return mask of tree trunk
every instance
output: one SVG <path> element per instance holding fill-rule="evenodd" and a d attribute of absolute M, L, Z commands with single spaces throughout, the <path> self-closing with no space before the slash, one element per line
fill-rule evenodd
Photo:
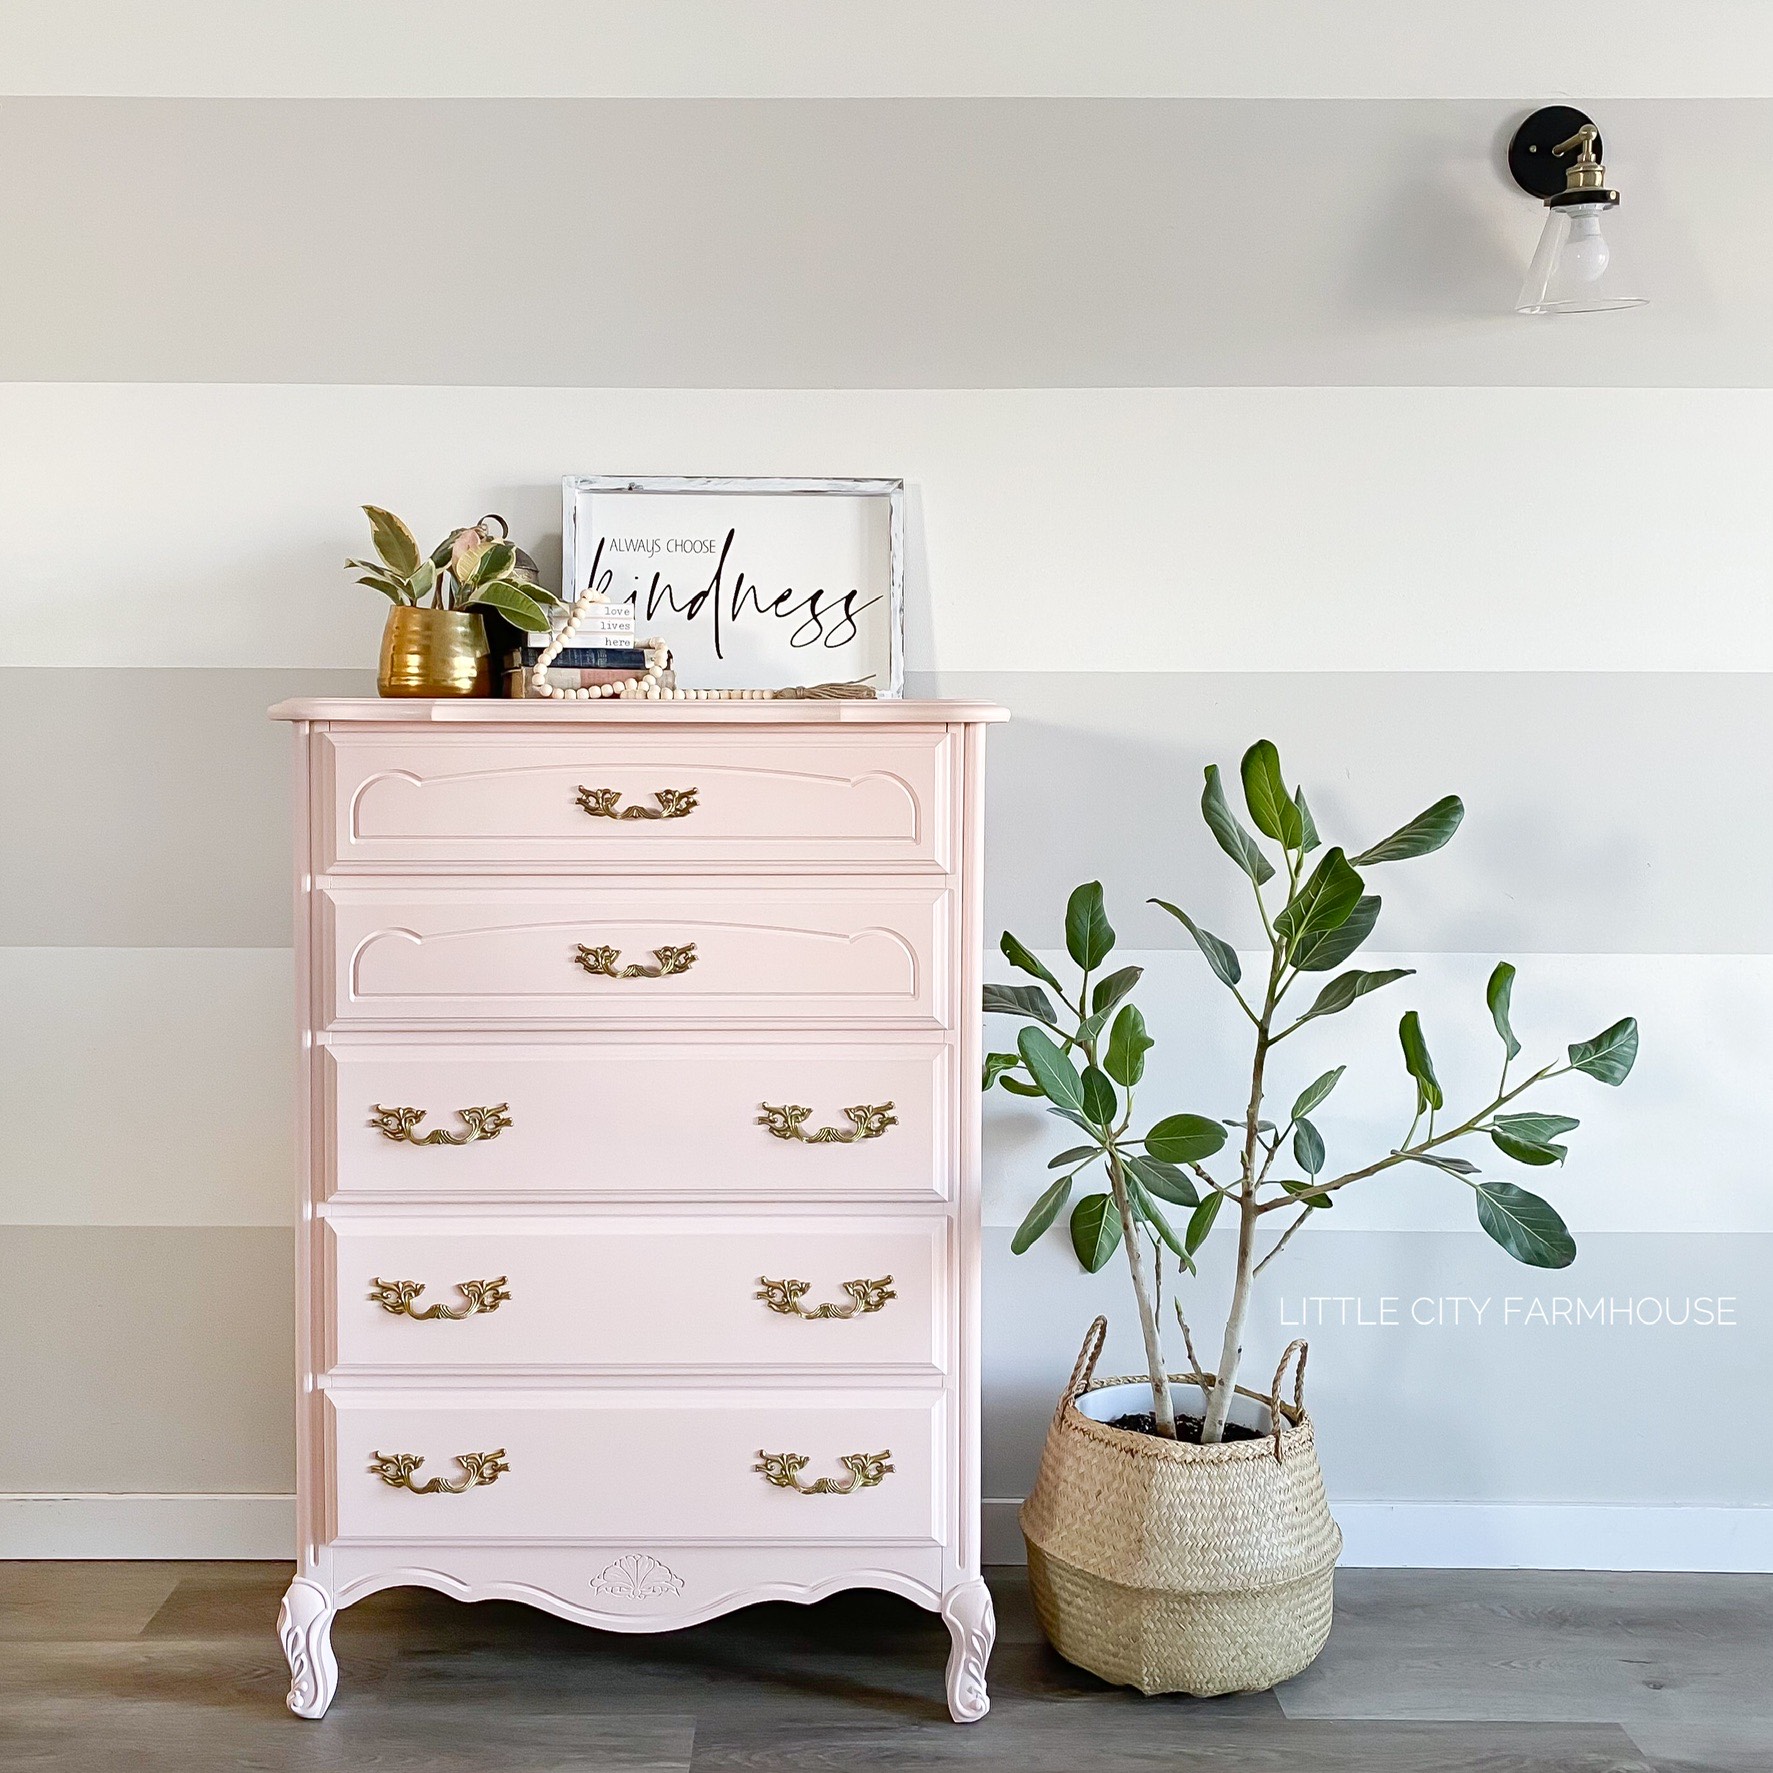
<path fill-rule="evenodd" d="M 1138 1309 L 1154 1399 L 1154 1413 L 1159 1434 L 1165 1438 L 1176 1439 L 1174 1407 L 1166 1371 L 1157 1319 L 1146 1277 L 1137 1221 L 1133 1213 L 1118 1159 L 1110 1158 L 1110 1181 L 1121 1224 Z"/>
<path fill-rule="evenodd" d="M 1202 1443 L 1211 1444 L 1221 1442 L 1233 1399 L 1242 1351 L 1242 1340 L 1252 1289 L 1256 1223 L 1254 1192 L 1244 1195 L 1241 1205 L 1236 1281 L 1214 1384 L 1203 1423 Z"/>

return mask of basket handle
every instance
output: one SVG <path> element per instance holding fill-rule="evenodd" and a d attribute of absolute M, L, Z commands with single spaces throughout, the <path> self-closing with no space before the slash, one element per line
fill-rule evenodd
<path fill-rule="evenodd" d="M 1303 1388 L 1309 1343 L 1304 1339 L 1294 1339 L 1284 1350 L 1276 1369 L 1270 1392 L 1266 1400 L 1269 1406 L 1276 1461 L 1281 1461 L 1282 1421 L 1290 1417 L 1294 1427 L 1303 1416 Z M 1293 1402 L 1290 1408 L 1280 1402 L 1281 1385 L 1289 1363 L 1296 1354 L 1297 1360 L 1294 1375 Z"/>
<path fill-rule="evenodd" d="M 1087 1331 L 1069 1382 L 1059 1402 L 1058 1413 L 1061 1417 L 1065 1409 L 1072 1405 L 1094 1376 L 1095 1369 L 1106 1340 L 1108 1325 L 1106 1317 L 1098 1315 Z"/>

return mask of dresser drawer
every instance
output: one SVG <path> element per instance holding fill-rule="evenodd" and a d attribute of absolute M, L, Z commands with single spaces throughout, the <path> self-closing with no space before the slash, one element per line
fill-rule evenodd
<path fill-rule="evenodd" d="M 328 1400 L 337 1537 L 346 1540 L 556 1540 L 629 1538 L 650 1546 L 681 1540 L 942 1543 L 946 1524 L 941 1501 L 945 1400 L 941 1393 L 626 1389 L 543 1393 L 330 1391 Z M 804 1494 L 756 1469 L 766 1461 L 777 1476 L 809 1486 L 826 1479 L 849 1492 Z M 415 1493 L 408 1485 L 465 1482 L 474 1466 L 489 1477 L 458 1492 Z M 781 1459 L 806 1461 L 791 1472 Z M 424 1463 L 402 1468 L 402 1455 Z"/>
<path fill-rule="evenodd" d="M 885 867 L 941 872 L 949 867 L 956 743 L 943 727 L 870 730 L 573 731 L 522 735 L 326 733 L 318 739 L 321 774 L 332 783 L 328 821 L 321 834 L 321 867 L 381 869 L 408 864 L 478 868 L 507 864 L 556 868 Z"/>
<path fill-rule="evenodd" d="M 349 1042 L 320 1050 L 325 1120 L 323 1185 L 327 1196 L 392 1199 L 698 1196 L 717 1199 L 939 1200 L 949 1197 L 954 1156 L 950 1116 L 958 1059 L 955 1047 L 933 1040 L 692 1040 L 640 1034 L 618 1043 L 601 1037 L 568 1044 Z"/>
<path fill-rule="evenodd" d="M 335 1220 L 326 1228 L 335 1367 L 524 1367 L 683 1368 L 703 1373 L 761 1368 L 906 1370 L 932 1376 L 943 1368 L 947 1220 L 939 1217 L 794 1219 L 722 1218 L 699 1214 L 674 1218 Z"/>
<path fill-rule="evenodd" d="M 939 883 L 790 885 L 723 880 L 697 884 L 627 881 L 583 887 L 327 885 L 320 891 L 327 1021 L 331 1026 L 641 1026 L 858 1024 L 925 1029 L 952 1026 L 951 896 Z"/>

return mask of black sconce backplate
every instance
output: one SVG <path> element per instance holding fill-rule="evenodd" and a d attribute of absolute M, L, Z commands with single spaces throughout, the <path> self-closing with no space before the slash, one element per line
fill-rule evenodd
<path fill-rule="evenodd" d="M 1539 109 L 1525 119 L 1514 134 L 1508 150 L 1509 169 L 1517 184 L 1534 196 L 1545 200 L 1565 191 L 1567 167 L 1571 157 L 1560 159 L 1550 151 L 1593 120 L 1574 107 L 1555 105 Z M 1598 135 L 1593 146 L 1596 159 L 1604 158 L 1601 140 Z"/>

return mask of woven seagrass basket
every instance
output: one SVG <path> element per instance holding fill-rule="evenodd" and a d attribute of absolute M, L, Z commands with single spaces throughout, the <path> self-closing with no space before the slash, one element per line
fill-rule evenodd
<path fill-rule="evenodd" d="M 1295 1341 L 1283 1356 L 1270 1394 L 1238 1391 L 1267 1411 L 1264 1437 L 1200 1446 L 1114 1428 L 1099 1419 L 1151 1408 L 1148 1379 L 1093 1379 L 1108 1326 L 1096 1318 L 1047 1436 L 1036 1484 L 1021 1512 L 1034 1603 L 1041 1626 L 1061 1656 L 1108 1681 L 1150 1693 L 1184 1692 L 1200 1696 L 1265 1689 L 1301 1671 L 1315 1658 L 1329 1633 L 1340 1533 L 1330 1514 L 1302 1396 L 1306 1345 Z M 1293 1403 L 1280 1401 L 1280 1382 L 1297 1354 Z M 1175 1375 L 1180 1387 L 1211 1385 L 1212 1374 Z M 1253 1427 L 1248 1404 L 1233 1412 Z"/>

